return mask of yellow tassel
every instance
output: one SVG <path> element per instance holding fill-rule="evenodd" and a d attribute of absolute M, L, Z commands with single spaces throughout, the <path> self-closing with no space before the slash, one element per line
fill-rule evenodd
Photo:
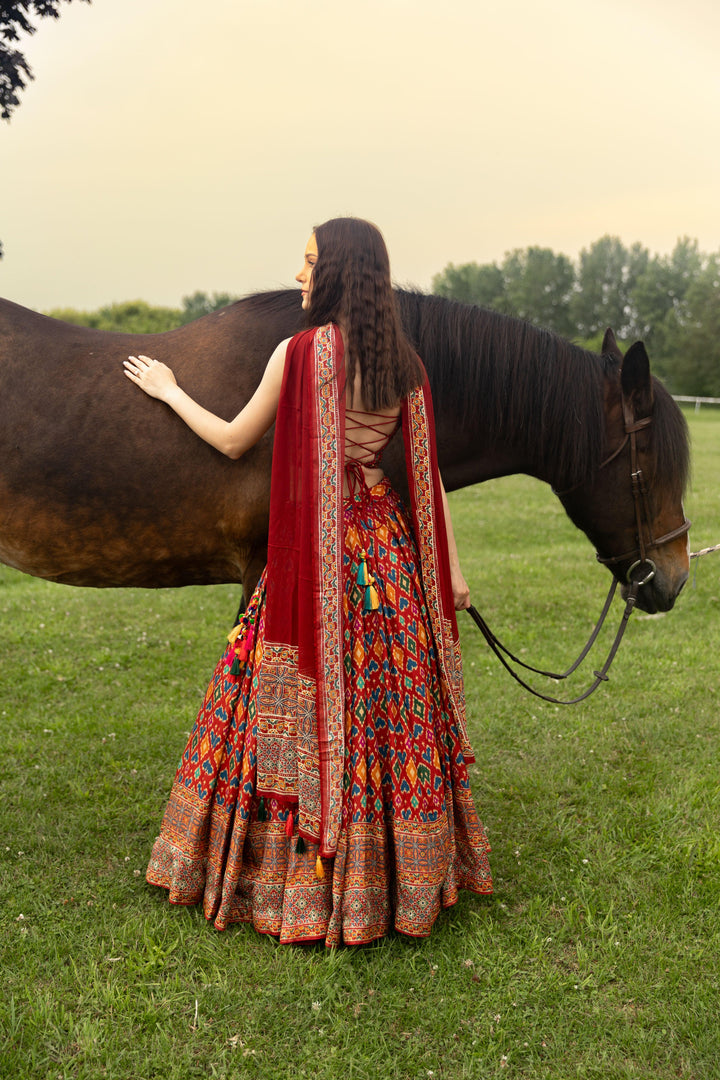
<path fill-rule="evenodd" d="M 377 610 L 379 607 L 379 599 L 377 590 L 375 586 L 375 579 L 371 578 L 366 588 L 363 606 L 363 611 L 366 612 Z"/>
<path fill-rule="evenodd" d="M 238 636 L 243 628 L 241 623 L 238 623 L 231 631 L 229 635 L 228 633 L 227 639 L 230 644 L 234 644 Z"/>
<path fill-rule="evenodd" d="M 320 856 L 318 855 L 316 862 L 315 872 L 318 879 L 323 879 L 325 876 L 325 872 L 323 864 Z"/>

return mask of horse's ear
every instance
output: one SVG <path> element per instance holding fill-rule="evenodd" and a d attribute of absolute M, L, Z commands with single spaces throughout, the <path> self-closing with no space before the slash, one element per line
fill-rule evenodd
<path fill-rule="evenodd" d="M 636 342 L 628 350 L 622 362 L 621 373 L 621 383 L 623 394 L 634 403 L 636 415 L 648 415 L 652 409 L 653 399 L 653 390 L 649 359 L 643 342 Z"/>
<path fill-rule="evenodd" d="M 612 328 L 608 327 L 605 332 L 601 349 L 601 354 L 610 356 L 616 360 L 622 363 L 623 356 L 617 344 L 615 336 Z"/>

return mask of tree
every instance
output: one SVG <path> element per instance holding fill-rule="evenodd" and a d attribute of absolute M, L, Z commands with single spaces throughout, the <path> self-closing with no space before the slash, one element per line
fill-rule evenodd
<path fill-rule="evenodd" d="M 720 252 L 708 258 L 706 266 L 689 284 L 684 299 L 667 317 L 667 350 L 670 358 L 667 362 L 667 378 L 673 392 L 681 394 L 720 397 Z"/>
<path fill-rule="evenodd" d="M 606 235 L 580 253 L 576 291 L 571 299 L 570 310 L 572 321 L 579 335 L 589 339 L 611 326 L 619 337 L 626 339 L 636 334 L 636 320 L 631 297 L 636 281 L 646 268 L 649 260 L 649 251 L 637 242 L 628 250 L 619 238 Z"/>
<path fill-rule="evenodd" d="M 507 310 L 522 318 L 567 336 L 574 332 L 569 314 L 569 303 L 575 279 L 574 268 L 569 258 L 562 254 L 557 255 L 549 248 L 529 247 L 525 249 L 516 249 L 506 256 L 501 268 L 504 280 Z"/>
<path fill-rule="evenodd" d="M 457 265 L 450 263 L 439 273 L 433 276 L 432 283 L 433 293 L 443 297 L 498 310 L 504 310 L 505 302 L 503 273 L 495 263 L 481 265 L 476 262 Z"/>
<path fill-rule="evenodd" d="M 139 300 L 107 305 L 94 312 L 85 312 L 74 309 L 57 309 L 46 312 L 49 316 L 70 323 L 102 330 L 130 333 L 157 333 L 176 328 L 184 323 L 183 314 L 179 309 L 152 306 L 145 302 Z"/>
<path fill-rule="evenodd" d="M 36 28 L 29 22 L 29 16 L 59 18 L 59 7 L 62 2 L 69 3 L 73 0 L 4 0 L 0 7 L 0 116 L 5 120 L 9 120 L 13 110 L 19 103 L 18 94 L 34 76 L 24 56 L 14 46 L 20 39 L 20 33 L 33 34 Z M 89 4 L 92 0 L 83 0 Z"/>

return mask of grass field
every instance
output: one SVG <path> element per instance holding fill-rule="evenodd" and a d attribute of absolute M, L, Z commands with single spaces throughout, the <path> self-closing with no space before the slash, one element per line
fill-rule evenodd
<path fill-rule="evenodd" d="M 0 569 L 0 958 L 0 1077 L 183 1080 L 198 1077 L 332 1080 L 493 1078 L 715 1080 L 720 1074 L 720 717 L 720 557 L 719 552 L 700 561 L 674 611 L 661 616 L 634 615 L 608 684 L 583 705 L 563 709 L 536 701 L 509 681 L 468 619 L 461 625 L 474 749 L 473 789 L 493 845 L 494 898 L 463 897 L 422 943 L 395 936 L 365 949 L 283 948 L 241 926 L 218 935 L 195 909 L 170 908 L 161 892 L 144 884 L 144 871 L 179 755 L 238 602 L 237 587 L 153 592 L 77 590 Z M 555 668 L 571 660 L 599 613 L 609 578 L 547 488 L 520 476 L 452 495 L 455 526 L 475 604 L 512 648 Z M 695 474 L 686 506 L 694 551 L 720 540 L 720 412 L 690 414 Z"/>

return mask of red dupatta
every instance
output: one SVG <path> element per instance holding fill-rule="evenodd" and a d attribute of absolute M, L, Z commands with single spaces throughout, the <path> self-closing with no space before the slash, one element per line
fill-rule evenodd
<path fill-rule="evenodd" d="M 258 668 L 257 795 L 274 797 L 298 809 L 300 834 L 320 845 L 320 855 L 331 858 L 336 852 L 341 822 L 344 757 L 344 685 L 342 639 L 342 531 L 345 427 L 345 381 L 343 344 L 339 330 L 332 324 L 295 335 L 288 347 L 276 421 L 272 471 L 265 628 Z M 465 760 L 474 760 L 467 740 L 461 660 L 452 593 L 430 392 L 427 381 L 403 402 L 402 421 L 414 530 L 419 549 L 421 574 L 449 704 L 459 725 Z"/>

